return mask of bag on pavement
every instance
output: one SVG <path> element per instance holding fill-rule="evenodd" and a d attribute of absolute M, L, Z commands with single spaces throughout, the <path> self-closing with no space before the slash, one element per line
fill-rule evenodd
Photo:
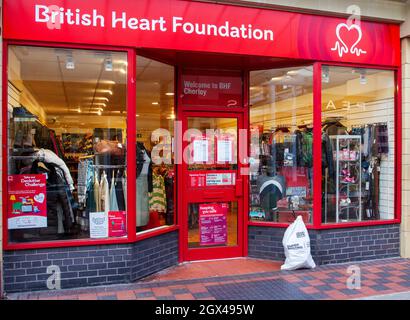
<path fill-rule="evenodd" d="M 316 266 L 311 255 L 310 244 L 310 238 L 306 227 L 303 221 L 302 216 L 298 216 L 294 222 L 289 226 L 285 232 L 283 239 L 283 244 L 286 258 L 285 263 L 281 266 L 281 270 L 295 270 L 301 268 L 315 268 Z"/>

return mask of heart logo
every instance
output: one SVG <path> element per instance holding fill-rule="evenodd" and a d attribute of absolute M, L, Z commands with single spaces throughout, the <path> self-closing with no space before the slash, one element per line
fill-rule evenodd
<path fill-rule="evenodd" d="M 344 53 L 348 53 L 355 54 L 359 56 L 362 54 L 366 54 L 366 51 L 363 50 L 356 47 L 362 39 L 362 31 L 359 25 L 354 24 L 348 25 L 345 23 L 339 23 L 336 28 L 336 36 L 338 40 L 336 41 L 335 46 L 330 50 L 334 51 L 338 51 L 339 57 L 342 57 Z M 354 42 L 349 49 L 347 42 Z"/>
<path fill-rule="evenodd" d="M 39 203 L 43 203 L 45 199 L 45 195 L 42 193 L 39 194 L 34 196 L 34 200 Z"/>

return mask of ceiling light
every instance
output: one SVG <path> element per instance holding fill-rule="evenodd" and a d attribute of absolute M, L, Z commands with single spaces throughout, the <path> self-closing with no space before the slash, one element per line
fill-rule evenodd
<path fill-rule="evenodd" d="M 136 117 L 139 117 L 141 115 L 137 114 L 136 113 Z"/>
<path fill-rule="evenodd" d="M 360 73 L 360 84 L 364 85 L 367 84 L 366 71 L 367 70 L 361 70 Z"/>
<path fill-rule="evenodd" d="M 94 100 L 103 100 L 108 102 L 110 100 L 106 97 L 95 97 Z"/>
<path fill-rule="evenodd" d="M 79 113 L 81 113 L 81 109 L 79 107 L 77 111 Z"/>
<path fill-rule="evenodd" d="M 107 106 L 106 103 L 99 102 L 96 102 L 92 104 L 98 106 L 102 106 L 106 107 Z"/>
<path fill-rule="evenodd" d="M 322 82 L 325 83 L 329 83 L 330 80 L 329 69 L 327 66 L 323 66 L 322 69 Z"/>
<path fill-rule="evenodd" d="M 108 71 L 109 72 L 113 70 L 113 68 L 112 59 L 110 58 L 106 58 L 104 65 L 105 67 L 105 71 Z"/>
<path fill-rule="evenodd" d="M 75 64 L 72 56 L 70 55 L 68 55 L 66 61 L 66 69 L 71 70 L 75 69 Z"/>
<path fill-rule="evenodd" d="M 283 77 L 275 77 L 271 78 L 271 81 L 279 81 L 283 79 Z"/>
<path fill-rule="evenodd" d="M 109 95 L 113 95 L 113 91 L 112 90 L 100 89 L 99 88 L 99 92 L 111 94 Z"/>
<path fill-rule="evenodd" d="M 167 116 L 167 119 L 175 119 L 175 114 L 171 114 L 168 118 Z"/>
<path fill-rule="evenodd" d="M 172 92 L 168 92 L 164 94 L 167 96 L 174 96 L 174 93 Z"/>
<path fill-rule="evenodd" d="M 100 83 L 107 84 L 115 85 L 117 83 L 115 81 L 109 80 L 101 80 Z"/>
<path fill-rule="evenodd" d="M 127 73 L 126 69 L 121 68 L 117 70 L 119 71 L 119 72 L 123 74 L 126 74 Z"/>
<path fill-rule="evenodd" d="M 297 75 L 299 72 L 299 70 L 291 70 L 287 72 L 287 75 L 292 76 Z"/>
<path fill-rule="evenodd" d="M 98 110 L 97 113 L 100 117 L 102 114 L 101 110 Z"/>
<path fill-rule="evenodd" d="M 152 102 L 152 105 L 159 105 L 159 102 Z"/>

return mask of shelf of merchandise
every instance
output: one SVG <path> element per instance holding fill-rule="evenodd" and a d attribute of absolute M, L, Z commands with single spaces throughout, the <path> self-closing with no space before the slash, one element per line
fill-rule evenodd
<path fill-rule="evenodd" d="M 342 222 L 361 221 L 362 219 L 361 186 L 361 153 L 360 149 L 361 143 L 361 135 L 334 135 L 329 137 L 333 143 L 336 151 L 334 157 L 336 168 L 336 223 Z M 343 165 L 348 165 L 348 171 L 351 172 L 351 168 L 355 168 L 356 175 L 355 182 L 349 182 L 341 181 L 341 170 L 343 169 Z M 351 202 L 347 205 L 341 205 L 341 186 L 346 187 L 346 199 L 357 198 L 357 200 Z M 355 159 L 339 159 L 340 155 L 346 147 L 349 158 L 351 155 L 351 151 L 356 153 Z M 356 219 L 350 219 L 350 210 L 356 210 Z M 348 211 L 346 214 L 346 219 L 339 219 L 343 209 Z M 350 190 L 352 187 L 356 187 L 355 191 Z"/>

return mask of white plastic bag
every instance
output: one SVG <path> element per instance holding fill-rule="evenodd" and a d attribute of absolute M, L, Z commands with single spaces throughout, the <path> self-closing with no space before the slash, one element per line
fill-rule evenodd
<path fill-rule="evenodd" d="M 315 268 L 316 265 L 312 258 L 311 254 L 310 245 L 310 238 L 306 227 L 301 216 L 298 216 L 294 222 L 288 227 L 284 235 L 283 240 L 283 244 L 286 258 L 285 263 L 281 266 L 281 270 L 295 270 L 301 268 Z"/>

